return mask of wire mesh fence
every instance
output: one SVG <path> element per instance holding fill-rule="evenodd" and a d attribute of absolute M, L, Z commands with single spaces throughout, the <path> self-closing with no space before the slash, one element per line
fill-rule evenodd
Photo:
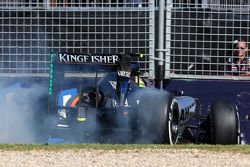
<path fill-rule="evenodd" d="M 140 53 L 144 54 L 144 58 L 140 60 L 143 73 L 148 76 L 153 76 L 153 62 L 148 61 L 154 54 L 154 2 L 133 0 L 126 0 L 122 1 L 114 0 L 24 0 L 5 0 L 0 2 L 0 75 L 4 75 L 8 76 L 11 72 L 12 75 L 48 76 L 49 55 L 51 51 L 58 52 L 94 54 L 114 54 L 123 53 L 127 54 L 134 53 Z"/>
<path fill-rule="evenodd" d="M 0 76 L 14 75 L 43 76 L 48 76 L 49 55 L 51 51 L 58 52 L 93 54 L 142 53 L 145 55 L 140 61 L 144 76 L 155 78 L 155 60 L 157 60 L 157 45 L 155 41 L 158 37 L 158 0 L 153 1 L 145 0 L 1 0 L 0 5 Z M 165 78 L 210 78 L 219 79 L 223 78 L 230 79 L 234 78 L 241 79 L 243 74 L 248 71 L 249 67 L 250 61 L 247 55 L 248 49 L 244 50 L 244 46 L 238 45 L 235 41 L 237 40 L 246 43 L 245 48 L 249 48 L 249 19 L 250 0 L 166 0 L 165 17 L 165 36 L 160 38 L 165 38 Z M 239 53 L 245 53 L 246 57 L 239 62 Z"/>
<path fill-rule="evenodd" d="M 249 76 L 248 72 L 250 65 L 248 54 L 249 41 L 249 17 L 250 1 L 246 0 L 233 1 L 219 0 L 197 1 L 173 1 L 174 3 L 167 1 L 166 16 L 167 23 L 166 24 L 166 50 L 170 51 L 166 53 L 166 57 L 170 59 L 165 63 L 170 66 L 166 71 L 166 77 L 189 78 L 230 79 L 234 78 L 241 79 L 250 79 L 247 77 L 238 77 L 241 76 Z M 243 8 L 246 10 L 238 10 Z"/>

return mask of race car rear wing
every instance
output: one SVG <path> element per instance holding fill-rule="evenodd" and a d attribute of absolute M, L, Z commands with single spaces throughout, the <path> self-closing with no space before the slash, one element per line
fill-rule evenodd
<path fill-rule="evenodd" d="M 105 54 L 84 54 L 62 53 L 58 52 L 60 53 L 54 54 L 52 51 L 50 54 L 50 61 L 49 82 L 49 95 L 52 95 L 54 91 L 55 92 L 53 87 L 64 80 L 65 75 L 63 75 L 67 72 L 80 73 L 78 72 L 84 73 L 88 73 L 93 72 L 97 73 L 106 72 L 113 72 L 117 71 L 117 66 L 119 58 L 123 56 L 119 55 Z"/>
<path fill-rule="evenodd" d="M 57 52 L 59 53 L 55 54 L 52 51 L 50 54 L 50 59 L 49 82 L 49 95 L 53 95 L 53 92 L 57 92 L 52 88 L 56 85 L 61 82 L 65 79 L 65 73 L 70 73 L 71 72 L 76 74 L 74 75 L 67 75 L 72 77 L 76 76 L 80 76 L 84 73 L 88 75 L 92 72 L 92 76 L 94 71 L 95 74 L 96 73 L 103 73 L 121 71 L 125 71 L 130 73 L 133 75 L 138 74 L 133 71 L 139 71 L 139 66 L 132 62 L 132 57 L 137 57 L 142 54 L 131 54 L 127 55 L 123 54 L 83 54 L 67 53 L 63 53 Z M 81 75 L 77 74 L 77 73 L 81 72 Z"/>
<path fill-rule="evenodd" d="M 64 70 L 71 71 L 71 70 L 78 71 L 112 71 L 116 70 L 116 65 L 120 56 L 121 55 L 96 54 L 90 55 L 92 54 L 80 54 L 58 53 L 55 58 L 54 61 L 58 66 L 62 68 L 60 69 L 66 71 Z"/>

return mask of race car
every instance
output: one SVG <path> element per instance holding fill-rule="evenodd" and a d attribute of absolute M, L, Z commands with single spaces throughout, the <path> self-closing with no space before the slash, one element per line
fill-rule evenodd
<path fill-rule="evenodd" d="M 227 102 L 219 101 L 212 103 L 207 111 L 206 115 L 201 114 L 199 100 L 189 96 L 184 96 L 182 91 L 170 91 L 155 88 L 153 85 L 142 84 L 140 77 L 140 64 L 138 60 L 141 54 L 92 54 L 56 53 L 51 52 L 49 87 L 49 111 L 56 119 L 55 123 L 50 132 L 50 137 L 47 143 L 147 143 L 170 144 L 190 143 L 229 144 L 241 144 L 241 136 L 238 112 L 236 106 Z"/>

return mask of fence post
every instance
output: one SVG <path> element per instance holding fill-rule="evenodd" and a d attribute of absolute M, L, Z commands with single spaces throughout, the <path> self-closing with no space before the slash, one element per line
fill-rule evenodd
<path fill-rule="evenodd" d="M 164 34 L 164 23 L 165 23 L 164 19 L 165 1 L 166 0 L 159 0 L 159 5 L 158 22 L 158 47 L 157 52 L 158 60 L 157 58 L 158 63 L 157 64 L 157 68 L 156 73 L 157 71 L 156 78 L 156 87 L 160 88 L 161 89 L 163 88 L 164 70 L 164 39 L 165 41 Z"/>
<path fill-rule="evenodd" d="M 171 1 L 173 0 L 167 0 L 166 9 L 166 29 L 165 27 L 166 32 L 165 35 L 166 33 L 165 39 L 166 37 L 165 42 L 166 42 L 165 45 L 165 53 L 164 51 L 165 59 L 165 77 L 163 78 L 168 79 L 170 78 L 170 64 L 171 48 L 171 15 L 172 3 Z"/>

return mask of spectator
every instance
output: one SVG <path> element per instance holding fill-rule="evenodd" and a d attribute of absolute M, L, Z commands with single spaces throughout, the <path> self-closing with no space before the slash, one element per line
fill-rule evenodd
<path fill-rule="evenodd" d="M 250 76 L 250 60 L 248 57 L 248 47 L 247 40 L 244 38 L 239 38 L 233 42 L 233 53 L 231 57 L 227 59 L 226 74 L 227 75 L 235 75 L 246 76 Z"/>

